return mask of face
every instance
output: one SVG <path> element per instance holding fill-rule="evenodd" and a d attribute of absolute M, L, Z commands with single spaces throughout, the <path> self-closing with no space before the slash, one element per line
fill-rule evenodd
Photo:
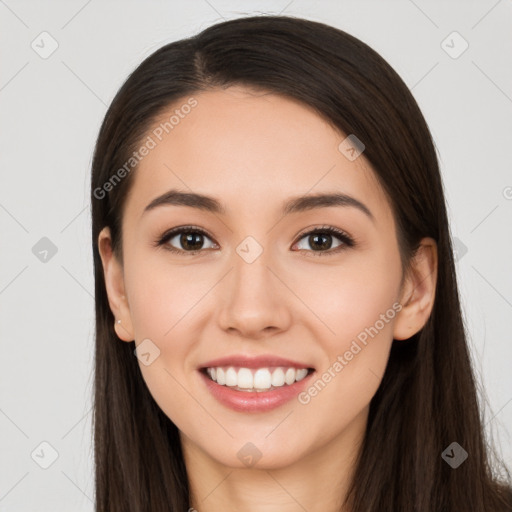
<path fill-rule="evenodd" d="M 134 174 L 123 217 L 123 266 L 103 255 L 111 306 L 122 325 L 115 328 L 122 339 L 137 342 L 141 374 L 157 404 L 178 427 L 187 446 L 222 464 L 240 468 L 252 457 L 260 457 L 259 467 L 279 468 L 347 439 L 350 432 L 364 430 L 370 401 L 380 385 L 399 318 L 402 271 L 393 215 L 385 195 L 363 154 L 352 160 L 339 147 L 345 137 L 305 105 L 278 95 L 232 87 L 193 95 L 197 103 L 166 133 L 159 128 L 187 99 L 171 107 L 147 134 L 156 144 L 141 161 Z M 178 193 L 202 195 L 212 199 L 184 197 Z M 329 194 L 332 200 L 311 198 Z"/>

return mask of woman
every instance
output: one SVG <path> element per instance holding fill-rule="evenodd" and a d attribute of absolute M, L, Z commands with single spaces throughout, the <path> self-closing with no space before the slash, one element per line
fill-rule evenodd
<path fill-rule="evenodd" d="M 97 511 L 263 510 L 268 511 L 512 511 L 511 483 L 498 481 L 487 450 L 461 312 L 442 184 L 433 141 L 423 116 L 403 81 L 375 51 L 347 33 L 320 23 L 282 16 L 261 16 L 222 22 L 191 38 L 166 45 L 145 60 L 129 77 L 111 104 L 99 133 L 92 166 L 92 231 L 96 288 L 96 349 L 94 421 Z"/>

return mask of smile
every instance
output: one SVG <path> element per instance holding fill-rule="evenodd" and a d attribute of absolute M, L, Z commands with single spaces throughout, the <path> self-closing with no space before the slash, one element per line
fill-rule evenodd
<path fill-rule="evenodd" d="M 205 372 L 211 380 L 222 386 L 229 387 L 238 391 L 257 392 L 271 391 L 285 386 L 289 386 L 304 379 L 312 370 L 307 368 L 281 367 L 265 367 L 259 368 L 231 367 L 223 367 L 220 366 L 204 368 Z"/>

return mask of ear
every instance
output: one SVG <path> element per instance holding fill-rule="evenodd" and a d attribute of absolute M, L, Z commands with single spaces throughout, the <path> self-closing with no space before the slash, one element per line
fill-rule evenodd
<path fill-rule="evenodd" d="M 129 342 L 134 341 L 133 330 L 129 305 L 125 294 L 125 290 L 123 270 L 122 266 L 112 249 L 112 241 L 109 227 L 103 228 L 98 237 L 98 247 L 103 267 L 106 289 L 110 308 L 116 320 L 114 326 L 116 333 L 121 340 Z"/>
<path fill-rule="evenodd" d="M 393 338 L 399 340 L 408 339 L 422 329 L 430 316 L 434 303 L 437 279 L 438 259 L 436 241 L 431 238 L 423 238 L 413 258 L 410 269 L 402 287 L 400 301 L 402 308 L 396 317 Z"/>

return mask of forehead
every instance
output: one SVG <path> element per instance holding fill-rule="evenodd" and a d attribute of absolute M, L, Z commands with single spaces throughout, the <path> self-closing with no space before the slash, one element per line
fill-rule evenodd
<path fill-rule="evenodd" d="M 203 194 L 219 198 L 228 215 L 238 216 L 247 210 L 251 212 L 269 210 L 276 213 L 286 199 L 311 193 L 342 192 L 372 206 L 372 210 L 377 214 L 389 214 L 389 205 L 372 169 L 363 154 L 351 162 L 340 149 L 340 145 L 347 136 L 336 129 L 310 107 L 293 99 L 270 92 L 257 91 L 238 86 L 196 93 L 175 102 L 158 117 L 144 138 L 151 141 L 151 148 L 141 160 L 135 171 L 126 210 L 140 216 L 147 205 L 156 197 L 171 189 Z"/>

